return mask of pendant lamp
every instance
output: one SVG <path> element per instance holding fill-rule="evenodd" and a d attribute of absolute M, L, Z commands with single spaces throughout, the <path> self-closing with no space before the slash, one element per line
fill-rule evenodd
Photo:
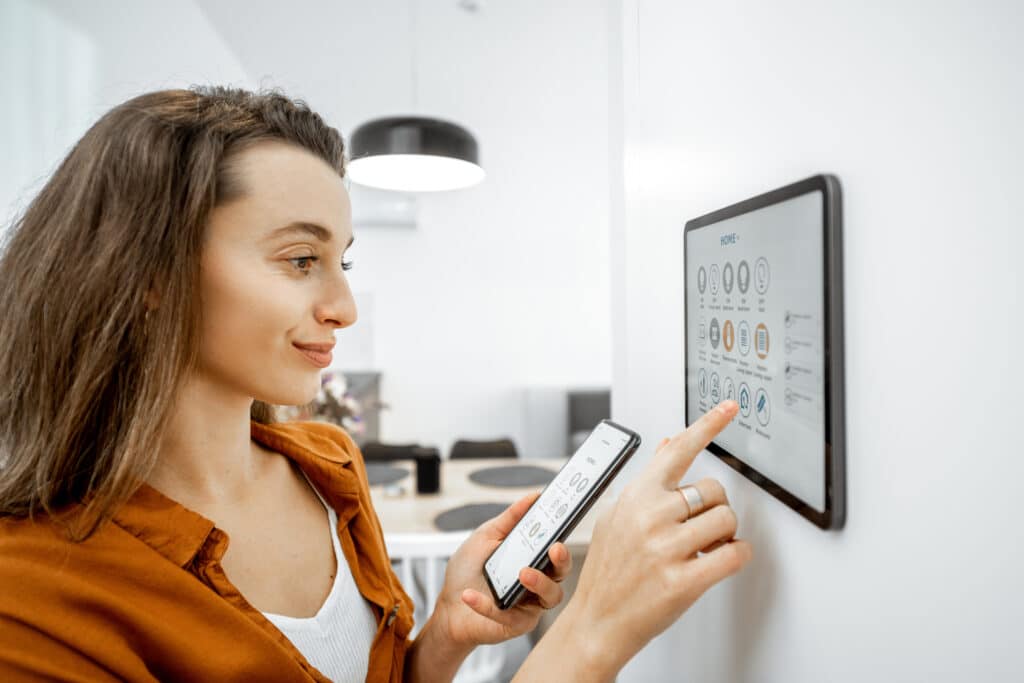
<path fill-rule="evenodd" d="M 375 188 L 411 192 L 430 192 L 465 188 L 481 182 L 486 174 L 479 164 L 478 147 L 476 140 L 468 130 L 452 122 L 422 116 L 397 116 L 372 120 L 358 127 L 351 135 L 348 173 L 354 182 Z"/>
<path fill-rule="evenodd" d="M 376 188 L 408 192 L 427 192 L 460 189 L 477 184 L 484 179 L 485 173 L 479 164 L 478 144 L 472 134 L 460 125 L 436 118 L 416 115 L 408 115 L 374 119 L 358 127 L 351 135 L 348 173 L 354 183 Z M 417 112 L 418 88 L 418 63 L 416 57 L 417 33 L 416 28 L 417 0 L 411 0 L 408 4 L 412 110 Z M 470 2 L 459 6 L 467 12 L 474 12 L 480 7 Z"/>

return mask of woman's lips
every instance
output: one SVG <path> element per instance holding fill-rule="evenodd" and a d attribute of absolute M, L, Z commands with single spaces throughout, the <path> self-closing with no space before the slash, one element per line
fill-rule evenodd
<path fill-rule="evenodd" d="M 294 347 L 313 364 L 320 368 L 326 368 L 331 364 L 332 358 L 332 354 L 329 346 L 321 345 L 311 345 L 308 347 L 293 344 Z M 321 349 L 329 349 L 327 350 L 319 350 Z"/>

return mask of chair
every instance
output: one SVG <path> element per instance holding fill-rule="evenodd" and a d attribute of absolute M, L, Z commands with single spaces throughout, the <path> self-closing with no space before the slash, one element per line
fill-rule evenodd
<path fill-rule="evenodd" d="M 442 587 L 447 560 L 470 535 L 470 531 L 423 533 L 385 533 L 385 543 L 395 572 L 407 593 L 413 598 L 415 623 L 410 637 L 414 637 L 432 613 Z M 505 643 L 477 647 L 465 661 L 456 674 L 454 683 L 496 683 L 505 661 Z"/>
<path fill-rule="evenodd" d="M 363 455 L 365 461 L 382 461 L 405 460 L 415 459 L 420 448 L 419 444 L 387 444 L 377 441 L 371 441 L 363 445 L 360 449 Z"/>
<path fill-rule="evenodd" d="M 487 458 L 518 458 L 518 453 L 512 439 L 505 439 L 488 441 L 456 440 L 452 447 L 448 458 L 452 459 Z"/>

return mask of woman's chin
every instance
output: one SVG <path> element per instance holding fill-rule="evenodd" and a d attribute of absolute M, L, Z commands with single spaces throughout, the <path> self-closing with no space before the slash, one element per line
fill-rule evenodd
<path fill-rule="evenodd" d="M 294 387 L 291 391 L 275 393 L 268 398 L 260 399 L 273 405 L 290 406 L 304 406 L 314 401 L 318 396 L 320 389 L 319 378 L 315 385 L 308 388 L 304 387 Z"/>

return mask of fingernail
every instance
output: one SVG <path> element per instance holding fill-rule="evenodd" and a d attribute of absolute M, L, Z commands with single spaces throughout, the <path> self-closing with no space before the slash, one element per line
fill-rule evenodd
<path fill-rule="evenodd" d="M 536 576 L 529 572 L 523 579 L 523 583 L 528 586 L 534 586 L 536 583 Z"/>
<path fill-rule="evenodd" d="M 719 403 L 717 408 L 721 414 L 725 415 L 732 415 L 738 408 L 738 404 L 733 400 L 726 400 Z"/>

